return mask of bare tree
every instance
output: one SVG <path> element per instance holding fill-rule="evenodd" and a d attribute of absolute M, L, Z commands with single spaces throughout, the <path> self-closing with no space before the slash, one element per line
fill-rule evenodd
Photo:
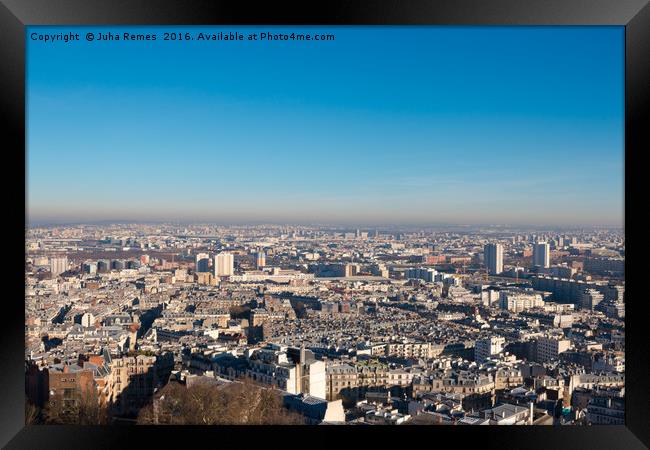
<path fill-rule="evenodd" d="M 33 425 L 41 423 L 41 410 L 35 405 L 30 402 L 31 401 L 26 400 L 25 407 L 25 425 Z"/>
<path fill-rule="evenodd" d="M 137 424 L 210 425 L 253 425 L 272 424 L 276 425 L 305 424 L 302 416 L 287 410 L 282 404 L 282 399 L 279 391 L 261 387 L 250 381 L 242 381 L 219 386 L 200 384 L 187 387 L 172 382 L 162 389 L 152 404 L 142 409 L 138 417 Z"/>
<path fill-rule="evenodd" d="M 108 409 L 104 406 L 99 404 L 96 397 L 91 393 L 86 394 L 77 394 L 73 398 L 64 400 L 58 399 L 52 399 L 46 406 L 43 411 L 43 419 L 46 424 L 66 424 L 89 425 L 103 425 L 109 423 L 109 414 Z"/>

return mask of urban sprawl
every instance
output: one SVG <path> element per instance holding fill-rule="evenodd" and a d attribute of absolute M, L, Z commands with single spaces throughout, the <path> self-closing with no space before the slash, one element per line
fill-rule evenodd
<path fill-rule="evenodd" d="M 31 227 L 26 230 L 25 353 L 26 400 L 33 423 L 93 422 L 92 410 L 113 423 L 189 423 L 179 402 L 185 392 L 226 393 L 235 388 L 272 394 L 282 411 L 257 407 L 255 416 L 231 412 L 228 419 L 204 419 L 203 423 L 272 423 L 287 412 L 295 423 L 316 424 L 580 425 L 625 423 L 624 235 L 621 229 L 532 229 L 498 226 L 347 228 L 334 226 L 173 224 L 77 224 Z M 227 408 L 212 400 L 209 408 Z"/>

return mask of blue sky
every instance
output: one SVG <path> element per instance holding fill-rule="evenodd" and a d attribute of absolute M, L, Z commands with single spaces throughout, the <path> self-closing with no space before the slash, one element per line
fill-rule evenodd
<path fill-rule="evenodd" d="M 469 223 L 622 226 L 624 158 L 624 32 L 622 27 L 145 27 L 30 27 L 27 33 L 27 210 L 30 221 L 153 220 L 320 222 L 359 224 L 416 224 Z M 162 41 L 163 31 L 236 31 L 246 34 L 265 31 L 336 34 L 335 42 Z M 157 42 L 85 42 L 86 31 L 126 31 L 158 34 Z M 81 42 L 45 43 L 29 39 L 30 34 L 71 32 L 80 32 Z"/>

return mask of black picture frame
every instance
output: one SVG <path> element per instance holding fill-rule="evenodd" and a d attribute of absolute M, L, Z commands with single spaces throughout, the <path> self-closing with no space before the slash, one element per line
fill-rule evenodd
<path fill-rule="evenodd" d="M 628 214 L 647 212 L 646 202 L 633 200 L 642 190 L 643 177 L 640 157 L 650 146 L 647 139 L 650 61 L 650 7 L 647 0 L 530 0 L 360 1 L 328 0 L 295 5 L 282 2 L 248 2 L 157 0 L 0 0 L 0 102 L 6 132 L 2 136 L 5 160 L 4 192 L 11 209 L 4 217 L 12 226 L 8 240 L 7 285 L 17 289 L 3 299 L 2 353 L 3 381 L 0 385 L 0 443 L 7 448 L 114 448 L 135 443 L 137 439 L 152 439 L 160 445 L 181 439 L 188 447 L 200 439 L 213 446 L 250 445 L 250 438 L 269 439 L 291 445 L 299 432 L 311 441 L 323 438 L 344 439 L 360 436 L 363 441 L 380 443 L 389 437 L 408 445 L 421 438 L 433 445 L 441 445 L 441 439 L 449 439 L 449 445 L 475 445 L 506 448 L 561 448 L 624 449 L 646 448 L 650 443 L 648 383 L 650 379 L 645 321 L 638 270 L 642 231 L 634 229 L 646 223 L 628 219 Z M 118 427 L 24 426 L 24 306 L 20 299 L 24 292 L 17 258 L 24 252 L 18 230 L 26 225 L 20 203 L 26 200 L 26 185 L 12 179 L 11 174 L 25 169 L 25 27 L 31 25 L 139 25 L 372 25 L 617 25 L 625 27 L 625 229 L 627 239 L 632 238 L 632 251 L 626 254 L 627 291 L 626 344 L 626 426 L 580 427 L 306 427 L 289 431 L 266 427 Z"/>

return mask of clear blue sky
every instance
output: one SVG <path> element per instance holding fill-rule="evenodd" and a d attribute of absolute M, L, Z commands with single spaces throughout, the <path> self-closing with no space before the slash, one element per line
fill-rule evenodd
<path fill-rule="evenodd" d="M 368 224 L 473 223 L 622 226 L 624 189 L 624 29 L 620 27 L 238 27 L 29 27 L 27 34 L 27 163 L 28 215 L 30 221 L 151 220 L 330 222 Z M 162 41 L 163 31 L 199 31 L 334 33 L 335 42 L 236 42 Z M 86 31 L 158 33 L 156 42 L 85 42 Z M 78 31 L 81 42 L 43 43 L 29 39 L 31 32 L 56 33 Z"/>

